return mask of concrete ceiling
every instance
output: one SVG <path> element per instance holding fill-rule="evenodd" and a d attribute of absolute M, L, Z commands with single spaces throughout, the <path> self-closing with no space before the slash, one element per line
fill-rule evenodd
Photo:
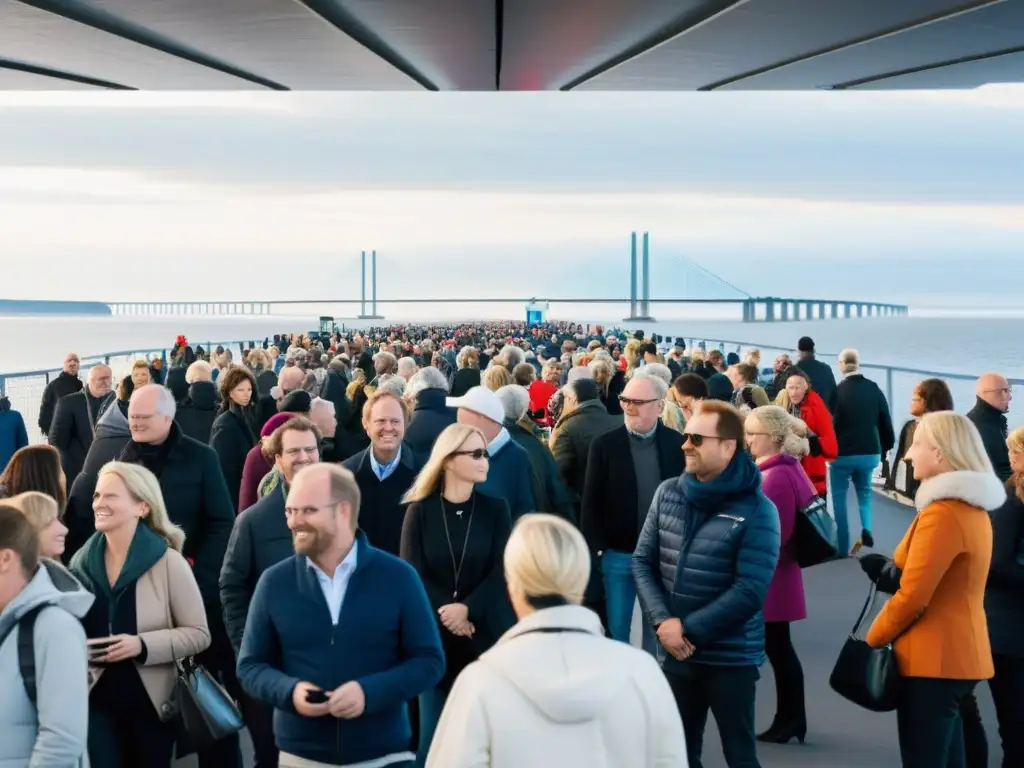
<path fill-rule="evenodd" d="M 1024 0 L 0 0 L 0 89 L 293 90 L 736 90 L 966 88 L 991 82 L 1024 82 Z"/>

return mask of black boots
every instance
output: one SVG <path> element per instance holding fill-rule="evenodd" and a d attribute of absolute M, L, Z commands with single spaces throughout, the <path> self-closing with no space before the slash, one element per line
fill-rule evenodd
<path fill-rule="evenodd" d="M 777 717 L 768 730 L 756 736 L 757 740 L 766 743 L 785 744 L 796 738 L 800 743 L 804 743 L 807 728 L 805 719 L 790 719 L 786 721 L 779 721 Z"/>

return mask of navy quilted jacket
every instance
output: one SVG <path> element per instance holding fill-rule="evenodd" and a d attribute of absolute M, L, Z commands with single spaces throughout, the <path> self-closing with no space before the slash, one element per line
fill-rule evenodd
<path fill-rule="evenodd" d="M 638 595 L 645 619 L 652 627 L 673 616 L 682 620 L 685 635 L 697 648 L 691 662 L 727 665 L 761 665 L 764 660 L 764 626 L 762 607 L 777 564 L 780 546 L 780 520 L 775 506 L 760 490 L 761 474 L 747 452 L 740 450 L 721 475 L 708 482 L 700 482 L 690 473 L 664 481 L 658 488 L 634 552 L 632 567 Z M 681 663 L 669 656 L 665 661 L 666 670 Z"/>

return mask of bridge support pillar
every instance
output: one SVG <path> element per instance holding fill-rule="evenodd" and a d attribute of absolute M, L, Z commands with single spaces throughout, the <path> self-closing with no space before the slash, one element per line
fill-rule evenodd
<path fill-rule="evenodd" d="M 856 303 L 856 309 L 857 317 L 864 317 L 864 305 L 861 303 Z"/>
<path fill-rule="evenodd" d="M 775 322 L 775 303 L 773 299 L 769 299 L 765 301 L 765 322 Z"/>
<path fill-rule="evenodd" d="M 832 302 L 830 306 L 830 317 L 833 319 L 838 319 L 839 314 L 838 311 L 838 306 L 839 306 L 837 302 Z"/>
<path fill-rule="evenodd" d="M 781 304 L 781 311 L 780 313 L 782 322 L 788 322 L 790 318 L 789 317 L 789 311 L 790 303 L 787 301 L 783 301 Z"/>
<path fill-rule="evenodd" d="M 806 302 L 805 307 L 805 319 L 810 320 L 814 319 L 813 309 L 814 305 L 810 302 Z"/>

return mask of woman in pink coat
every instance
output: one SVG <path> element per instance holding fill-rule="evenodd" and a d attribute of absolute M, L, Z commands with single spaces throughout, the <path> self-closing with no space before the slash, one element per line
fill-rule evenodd
<path fill-rule="evenodd" d="M 806 732 L 806 716 L 802 667 L 790 638 L 790 623 L 807 617 L 801 570 L 796 558 L 792 537 L 799 510 L 807 506 L 818 494 L 801 465 L 801 460 L 809 451 L 806 425 L 781 407 L 769 405 L 756 408 L 748 415 L 745 426 L 746 442 L 763 476 L 762 490 L 775 506 L 780 516 L 782 545 L 776 570 L 763 606 L 766 652 L 775 677 L 777 696 L 777 711 L 771 727 L 756 737 L 763 742 L 786 743 L 795 738 L 803 742 Z"/>
<path fill-rule="evenodd" d="M 277 427 L 286 422 L 296 414 L 281 412 L 272 416 L 261 429 L 260 438 L 256 445 L 251 448 L 246 457 L 241 480 L 238 513 L 243 512 L 258 501 L 258 488 L 261 481 L 273 467 L 273 463 L 262 453 L 263 441 L 271 435 Z"/>

